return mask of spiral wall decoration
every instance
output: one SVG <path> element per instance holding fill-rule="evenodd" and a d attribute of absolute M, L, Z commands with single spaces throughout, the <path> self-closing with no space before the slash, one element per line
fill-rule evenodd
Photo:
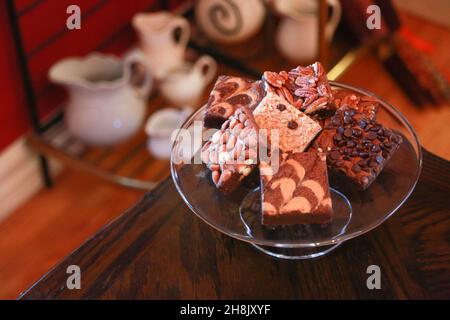
<path fill-rule="evenodd" d="M 213 27 L 217 29 L 217 31 L 227 36 L 231 36 L 239 33 L 242 29 L 243 25 L 243 21 L 241 13 L 236 3 L 232 0 L 221 0 L 212 5 L 209 9 L 207 13 Z M 226 21 L 233 21 L 233 24 L 231 26 L 227 26 Z"/>

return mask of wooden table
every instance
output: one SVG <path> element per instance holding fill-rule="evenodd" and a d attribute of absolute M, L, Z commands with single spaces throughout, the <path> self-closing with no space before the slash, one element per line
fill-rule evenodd
<path fill-rule="evenodd" d="M 154 192 L 148 194 L 137 204 L 99 232 L 47 274 L 20 297 L 24 299 L 166 299 L 295 298 L 305 299 L 316 298 L 400 298 L 450 298 L 450 163 L 424 151 L 423 173 L 413 194 L 403 207 L 385 223 L 373 231 L 345 243 L 327 256 L 312 260 L 300 261 L 290 261 L 276 260 L 257 251 L 248 244 L 230 238 L 212 229 L 191 213 L 178 194 L 170 178 L 165 180 Z M 70 290 L 66 289 L 67 267 L 74 264 L 81 267 L 81 290 Z M 381 267 L 381 290 L 367 290 L 367 267 L 373 263 Z"/>

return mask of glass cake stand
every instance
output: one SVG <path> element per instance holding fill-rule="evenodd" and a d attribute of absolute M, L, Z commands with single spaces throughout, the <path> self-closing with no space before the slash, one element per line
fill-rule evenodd
<path fill-rule="evenodd" d="M 257 176 L 249 177 L 243 185 L 230 195 L 225 195 L 218 191 L 212 183 L 210 171 L 201 163 L 198 151 L 203 141 L 212 132 L 202 132 L 201 125 L 205 107 L 200 108 L 183 124 L 182 129 L 177 133 L 172 150 L 171 163 L 171 174 L 176 187 L 185 202 L 196 215 L 212 227 L 229 236 L 249 243 L 259 250 L 276 258 L 293 259 L 305 259 L 319 257 L 333 250 L 345 241 L 361 235 L 375 228 L 396 212 L 412 193 L 421 172 L 422 158 L 421 148 L 415 132 L 404 116 L 396 109 L 372 93 L 347 85 L 332 82 L 333 89 L 346 89 L 358 93 L 375 97 L 381 106 L 376 119 L 385 126 L 392 129 L 403 136 L 403 142 L 376 180 L 366 191 L 359 191 L 341 182 L 330 179 L 330 184 L 334 214 L 333 221 L 327 225 L 305 225 L 278 227 L 270 229 L 261 225 L 260 201 L 260 193 Z"/>

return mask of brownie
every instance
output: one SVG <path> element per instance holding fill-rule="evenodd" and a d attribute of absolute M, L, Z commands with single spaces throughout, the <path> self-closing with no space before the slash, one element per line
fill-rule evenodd
<path fill-rule="evenodd" d="M 322 132 L 314 143 L 312 149 L 321 152 L 327 152 L 327 157 L 328 167 L 335 173 L 344 177 L 355 184 L 363 190 L 367 189 L 380 173 L 402 142 L 402 137 L 374 120 L 367 119 L 365 114 L 357 112 L 353 109 L 341 108 L 337 110 L 335 115 L 329 119 Z"/>
<path fill-rule="evenodd" d="M 250 80 L 238 77 L 227 76 L 219 76 L 211 92 L 206 108 L 204 119 L 204 127 L 209 128 L 215 128 L 219 129 L 225 120 L 227 120 L 234 112 L 238 107 L 245 106 L 254 109 L 259 102 L 264 97 L 264 92 L 261 81 L 254 82 Z"/>
<path fill-rule="evenodd" d="M 202 148 L 202 160 L 212 172 L 212 179 L 217 188 L 225 193 L 229 193 L 235 190 L 240 184 L 245 177 L 249 176 L 252 171 L 256 167 L 257 161 L 257 154 L 258 129 L 253 117 L 252 112 L 246 107 L 242 107 L 237 109 L 231 117 L 223 123 L 221 129 L 215 132 L 209 140 Z"/>
<path fill-rule="evenodd" d="M 307 114 L 316 117 L 327 116 L 335 112 L 332 102 L 333 98 L 333 94 L 323 67 L 319 62 L 315 63 L 306 67 L 299 66 L 293 69 L 288 72 L 282 71 L 278 73 L 266 71 L 263 76 L 263 81 L 266 91 L 275 93 L 282 97 L 292 105 Z"/>
<path fill-rule="evenodd" d="M 273 149 L 275 141 L 272 141 L 273 134 L 278 133 L 278 146 L 282 151 L 287 152 L 291 151 L 300 152 L 304 150 L 321 130 L 321 126 L 305 114 L 298 110 L 276 94 L 268 92 L 253 112 L 255 120 L 259 128 L 267 130 L 267 134 Z"/>
<path fill-rule="evenodd" d="M 262 224 L 267 226 L 326 223 L 332 220 L 332 205 L 330 195 L 327 172 L 326 155 L 313 152 L 301 152 L 299 153 L 289 153 L 285 155 L 277 172 L 273 173 L 269 164 L 264 162 L 260 163 L 261 180 Z"/>
<path fill-rule="evenodd" d="M 376 115 L 380 106 L 377 100 L 373 97 L 365 95 L 358 94 L 352 91 L 344 89 L 339 89 L 337 90 L 333 90 L 333 104 L 336 109 L 349 110 L 353 109 L 355 111 L 354 115 L 356 120 L 359 120 L 363 118 L 370 120 L 376 120 Z"/>

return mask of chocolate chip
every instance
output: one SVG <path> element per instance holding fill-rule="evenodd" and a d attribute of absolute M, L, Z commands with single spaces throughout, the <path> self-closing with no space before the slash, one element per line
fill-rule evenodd
<path fill-rule="evenodd" d="M 298 128 L 298 123 L 294 121 L 289 121 L 287 125 L 287 126 L 289 129 L 293 129 L 293 130 Z"/>
<path fill-rule="evenodd" d="M 380 130 L 381 127 L 378 125 L 374 125 L 370 130 L 374 132 L 378 132 L 376 131 Z"/>
<path fill-rule="evenodd" d="M 343 139 L 342 135 L 338 133 L 339 134 L 335 134 L 333 137 L 334 140 L 339 141 Z"/>
<path fill-rule="evenodd" d="M 366 158 L 370 155 L 366 152 L 361 152 L 360 151 L 359 156 L 363 158 Z"/>
<path fill-rule="evenodd" d="M 352 129 L 348 128 L 346 130 L 345 128 L 343 135 L 348 138 L 350 138 L 352 135 L 353 134 Z"/>
<path fill-rule="evenodd" d="M 358 155 L 359 155 L 357 151 L 352 151 L 350 155 L 352 157 L 358 157 Z"/>
<path fill-rule="evenodd" d="M 375 140 L 377 138 L 377 134 L 375 132 L 371 131 L 367 134 L 367 138 L 371 140 Z"/>
<path fill-rule="evenodd" d="M 384 132 L 384 137 L 388 138 L 389 139 L 391 138 L 393 134 L 392 131 L 391 131 L 387 129 L 385 129 Z"/>
<path fill-rule="evenodd" d="M 357 129 L 353 129 L 353 134 L 355 137 L 359 137 L 363 134 L 362 133 L 361 131 Z"/>
<path fill-rule="evenodd" d="M 364 120 L 360 120 L 358 123 L 359 126 L 364 129 L 365 128 L 367 124 Z"/>
<path fill-rule="evenodd" d="M 333 117 L 331 121 L 334 126 L 339 126 L 341 125 L 341 121 L 339 117 Z"/>
<path fill-rule="evenodd" d="M 383 136 L 384 135 L 384 131 L 381 127 L 377 132 L 377 133 L 379 136 Z"/>
<path fill-rule="evenodd" d="M 353 121 L 352 117 L 348 116 L 344 116 L 344 120 L 343 118 L 345 124 L 349 124 L 353 122 Z"/>
<path fill-rule="evenodd" d="M 377 155 L 375 159 L 378 164 L 381 164 L 382 163 L 384 159 L 381 155 Z"/>
<path fill-rule="evenodd" d="M 357 164 L 361 167 L 366 167 L 367 165 L 366 161 L 362 159 L 358 161 Z"/>
<path fill-rule="evenodd" d="M 330 154 L 330 158 L 334 160 L 336 160 L 340 158 L 340 154 L 339 151 L 332 151 Z"/>
<path fill-rule="evenodd" d="M 347 147 L 348 147 L 352 148 L 356 146 L 356 145 L 355 141 L 350 140 L 350 141 L 347 142 Z"/>
<path fill-rule="evenodd" d="M 282 111 L 286 110 L 286 106 L 285 105 L 280 103 L 280 104 L 277 105 L 277 109 L 280 111 Z"/>
<path fill-rule="evenodd" d="M 343 134 L 345 130 L 343 127 L 339 127 L 336 131 L 341 134 Z"/>
<path fill-rule="evenodd" d="M 344 140 L 340 140 L 336 142 L 335 142 L 337 146 L 342 147 L 346 145 L 346 141 Z"/>
<path fill-rule="evenodd" d="M 372 146 L 372 152 L 377 153 L 381 151 L 381 147 L 380 149 L 379 145 L 376 145 L 376 144 Z"/>
<path fill-rule="evenodd" d="M 361 171 L 361 167 L 357 164 L 354 164 L 351 169 L 354 173 L 359 173 Z"/>

